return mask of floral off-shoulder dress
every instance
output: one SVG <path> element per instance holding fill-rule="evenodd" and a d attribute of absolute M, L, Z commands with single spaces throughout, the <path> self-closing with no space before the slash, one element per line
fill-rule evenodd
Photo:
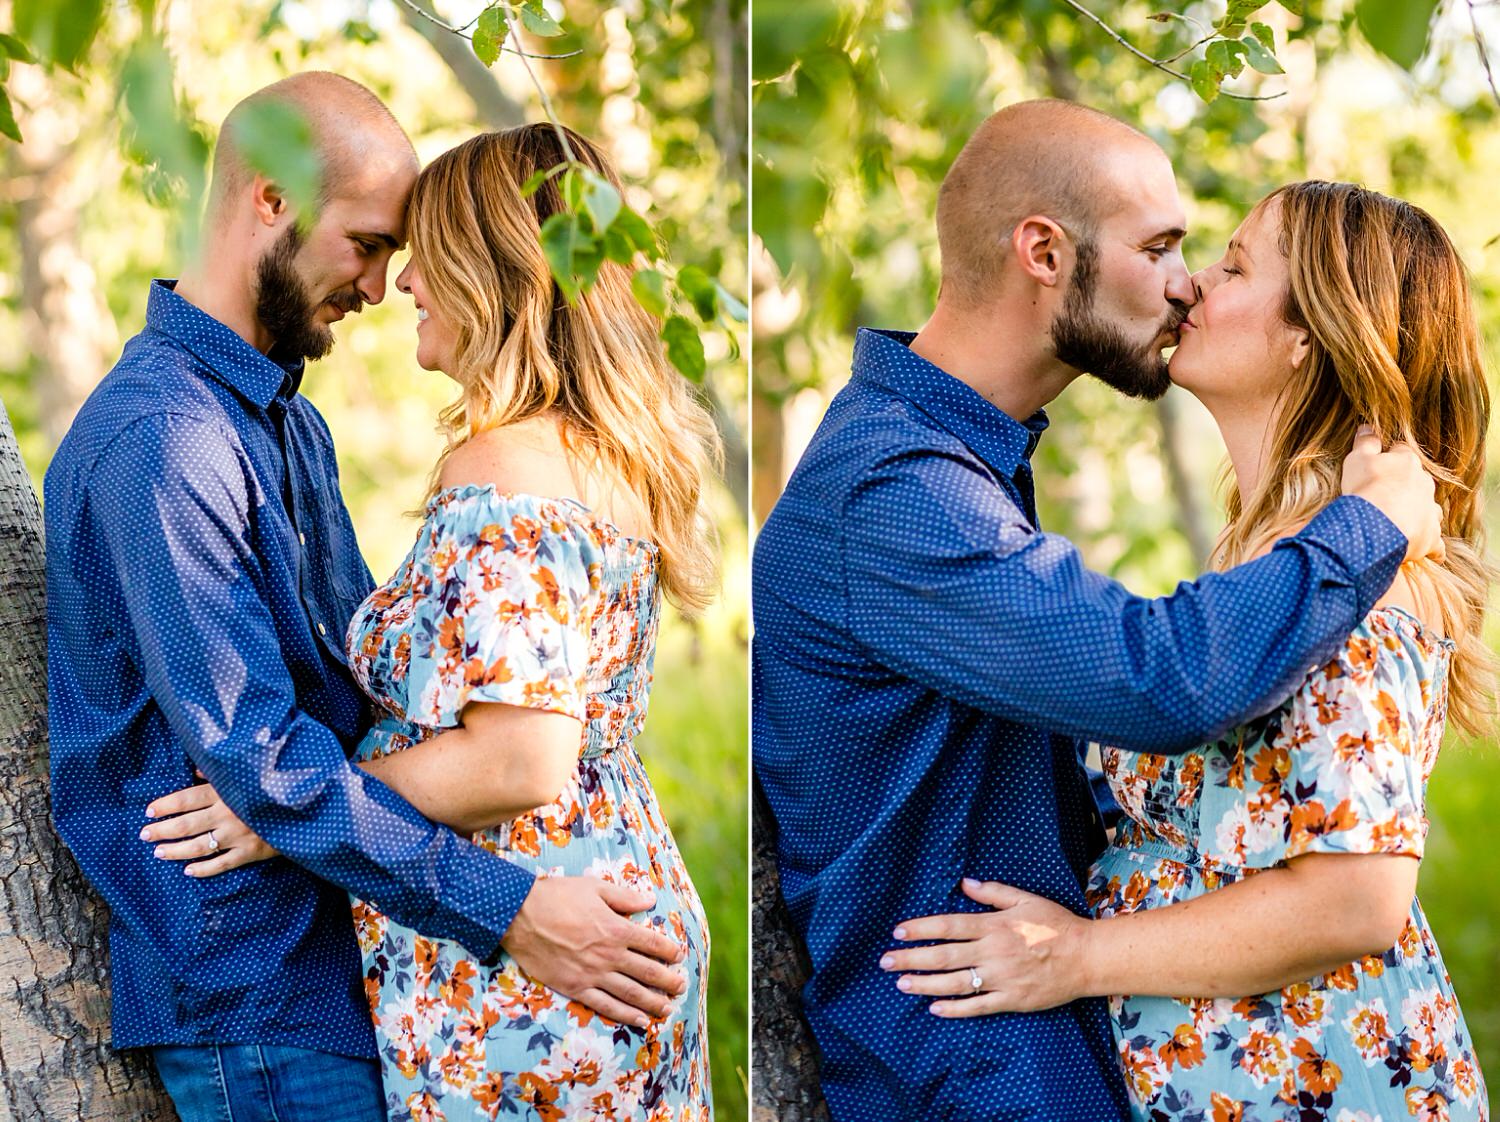
<path fill-rule="evenodd" d="M 656 893 L 648 921 L 686 947 L 687 991 L 646 1030 L 614 1024 L 529 977 L 507 954 L 488 967 L 455 943 L 410 930 L 357 899 L 354 912 L 380 1054 L 388 1113 L 393 1122 L 467 1122 L 478 1119 L 703 1121 L 712 1118 L 705 1029 L 708 934 L 702 907 L 633 744 L 646 716 L 659 611 L 656 546 L 626 535 L 573 500 L 498 492 L 493 486 L 467 485 L 440 491 L 428 507 L 414 547 L 392 578 L 367 599 L 352 619 L 348 641 L 354 676 L 379 707 L 381 718 L 359 747 L 360 760 L 398 751 L 454 725 L 467 702 L 488 701 L 558 711 L 585 722 L 578 768 L 556 802 L 474 835 L 476 843 L 545 875 L 587 874 Z"/>
<path fill-rule="evenodd" d="M 1287 705 L 1200 750 L 1177 758 L 1105 748 L 1104 767 L 1125 814 L 1115 842 L 1091 870 L 1090 903 L 1101 917 L 1160 907 L 1208 893 L 1308 853 L 1377 853 L 1421 856 L 1426 832 L 1424 789 L 1437 757 L 1446 714 L 1446 675 L 1453 647 L 1398 607 L 1373 610 L 1334 660 L 1311 673 Z M 1405 927 L 1393 947 L 1275 992 L 1235 998 L 1113 997 L 1110 1007 L 1135 1118 L 1156 1122 L 1486 1122 L 1486 1089 L 1452 986 L 1420 906 L 1414 900 Z M 1299 926 L 1299 916 L 1287 915 L 1288 932 Z"/>

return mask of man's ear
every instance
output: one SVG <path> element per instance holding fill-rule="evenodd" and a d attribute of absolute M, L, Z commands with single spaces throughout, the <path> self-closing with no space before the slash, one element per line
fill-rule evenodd
<path fill-rule="evenodd" d="M 1040 284 L 1053 288 L 1063 280 L 1065 267 L 1064 247 L 1068 244 L 1064 230 L 1053 220 L 1042 215 L 1030 215 L 1019 221 L 1011 233 L 1011 244 L 1022 272 Z"/>
<path fill-rule="evenodd" d="M 257 218 L 265 226 L 276 226 L 289 214 L 290 206 L 278 184 L 257 173 L 253 178 L 251 188 L 252 196 L 251 203 Z"/>

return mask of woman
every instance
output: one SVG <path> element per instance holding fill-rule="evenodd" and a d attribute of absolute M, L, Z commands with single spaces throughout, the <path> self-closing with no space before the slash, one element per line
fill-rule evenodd
<path fill-rule="evenodd" d="M 1491 707 L 1493 668 L 1479 633 L 1488 587 L 1479 506 L 1489 401 L 1465 270 L 1440 226 L 1417 207 L 1347 184 L 1305 182 L 1281 188 L 1255 207 L 1219 263 L 1194 278 L 1200 293 L 1171 362 L 1172 379 L 1204 401 L 1224 435 L 1236 485 L 1213 563 L 1226 568 L 1267 550 L 1339 493 L 1341 461 L 1363 424 L 1417 446 L 1438 482 L 1447 560 L 1409 564 L 1334 660 L 1312 671 L 1283 707 L 1182 758 L 1104 749 L 1105 770 L 1126 817 L 1089 878 L 1093 922 L 1008 886 L 965 884 L 969 896 L 1002 909 L 984 917 L 933 917 L 903 923 L 898 939 L 971 938 L 889 955 L 889 968 L 908 972 L 897 983 L 910 993 L 977 996 L 933 1003 L 933 1013 L 952 1016 L 1048 1007 L 1086 996 L 1113 994 L 1110 1007 L 1134 1113 L 1139 1119 L 1271 1120 L 1486 1119 L 1485 1087 L 1453 989 L 1414 893 L 1426 826 L 1422 803 L 1447 716 L 1476 731 Z"/>
<path fill-rule="evenodd" d="M 711 1116 L 705 993 L 709 938 L 701 905 L 633 744 L 644 722 L 662 595 L 689 613 L 707 605 L 717 584 L 716 555 L 701 492 L 718 444 L 711 420 L 664 357 L 655 320 L 632 298 L 630 268 L 605 260 L 591 289 L 569 304 L 554 283 L 539 244 L 540 225 L 563 208 L 558 175 L 524 198 L 521 186 L 534 174 L 573 159 L 620 187 L 602 151 L 576 133 L 542 124 L 481 135 L 445 153 L 421 172 L 407 215 L 413 257 L 396 282 L 417 304 L 417 363 L 450 376 L 463 392 L 441 417 L 449 442 L 434 471 L 416 542 L 393 576 L 360 605 L 347 632 L 351 670 L 377 707 L 377 722 L 360 745 L 356 760 L 427 815 L 542 875 L 592 875 L 655 894 L 644 919 L 682 945 L 686 989 L 668 998 L 642 990 L 634 1004 L 665 1011 L 616 1023 L 530 978 L 507 953 L 485 963 L 454 942 L 426 936 L 391 919 L 372 901 L 353 902 L 389 1117 L 427 1122 L 504 1118 L 704 1120 Z M 249 831 L 220 805 L 231 831 Z"/>

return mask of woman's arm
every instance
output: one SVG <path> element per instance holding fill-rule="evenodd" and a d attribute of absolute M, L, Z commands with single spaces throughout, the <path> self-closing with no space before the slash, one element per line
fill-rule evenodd
<path fill-rule="evenodd" d="M 1048 1008 L 1085 996 L 1120 994 L 1208 997 L 1237 997 L 1270 992 L 1333 970 L 1365 955 L 1383 953 L 1400 938 L 1415 891 L 1419 863 L 1415 858 L 1383 854 L 1314 853 L 1186 902 L 1099 920 L 1086 919 L 1049 900 L 1004 885 L 965 881 L 966 895 L 999 909 L 993 912 L 926 917 L 901 923 L 894 936 L 901 941 L 944 940 L 931 946 L 893 951 L 881 958 L 884 969 L 903 972 L 896 985 L 908 993 L 961 998 L 934 1002 L 931 1012 L 956 1017 Z M 976 995 L 969 967 L 976 969 L 982 984 Z"/>
<path fill-rule="evenodd" d="M 483 829 L 555 801 L 576 770 L 582 732 L 581 721 L 561 713 L 492 702 L 474 702 L 464 707 L 461 724 L 404 750 L 356 764 L 388 785 L 427 817 L 464 833 Z"/>

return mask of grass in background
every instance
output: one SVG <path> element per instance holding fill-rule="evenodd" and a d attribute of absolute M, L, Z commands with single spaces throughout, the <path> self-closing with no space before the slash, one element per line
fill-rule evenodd
<path fill-rule="evenodd" d="M 1431 824 L 1419 882 L 1419 896 L 1454 985 L 1479 1060 L 1492 1088 L 1500 1087 L 1500 957 L 1496 951 L 1496 935 L 1500 930 L 1500 846 L 1496 845 L 1494 827 L 1500 794 L 1500 754 L 1493 740 L 1471 741 L 1454 736 L 1445 743 L 1428 787 L 1427 808 Z"/>
<path fill-rule="evenodd" d="M 748 924 L 748 791 L 747 566 L 743 534 L 730 531 L 724 541 L 724 596 L 695 627 L 668 612 L 660 634 L 647 725 L 637 746 L 708 916 L 711 950 L 708 987 L 710 1059 L 716 1122 L 745 1122 L 748 1116 L 749 935 Z"/>

